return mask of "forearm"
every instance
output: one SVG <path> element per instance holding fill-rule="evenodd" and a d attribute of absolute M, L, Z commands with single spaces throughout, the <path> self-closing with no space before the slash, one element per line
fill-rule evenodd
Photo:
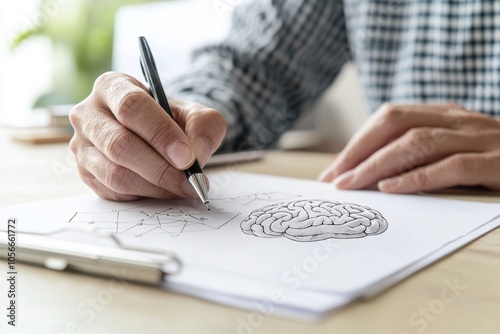
<path fill-rule="evenodd" d="M 222 44 L 203 48 L 195 52 L 192 70 L 166 85 L 172 89 L 168 92 L 181 99 L 194 100 L 223 112 L 228 122 L 228 130 L 222 150 L 241 150 L 251 148 L 266 148 L 273 144 L 306 107 L 316 100 L 321 93 L 329 86 L 346 61 L 342 48 L 347 44 L 342 6 L 341 2 L 308 1 L 304 0 L 295 2 L 277 1 L 272 6 L 269 2 L 255 1 L 248 5 L 235 9 L 231 33 Z"/>

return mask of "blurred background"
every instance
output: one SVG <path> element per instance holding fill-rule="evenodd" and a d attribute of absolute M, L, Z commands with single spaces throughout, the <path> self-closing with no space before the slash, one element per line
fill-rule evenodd
<path fill-rule="evenodd" d="M 188 69 L 191 51 L 204 44 L 217 42 L 225 37 L 230 29 L 231 14 L 235 7 L 249 0 L 25 0 L 0 3 L 0 124 L 6 129 L 26 129 L 67 127 L 67 113 L 71 106 L 85 98 L 91 90 L 94 81 L 101 73 L 111 70 L 128 73 L 142 80 L 138 59 L 137 36 L 142 35 L 147 37 L 157 60 L 160 74 L 164 79 Z M 348 139 L 368 115 L 368 109 L 361 90 L 354 65 L 348 63 L 339 78 L 311 110 L 300 119 L 291 131 L 287 132 L 279 142 L 278 148 L 334 152 L 340 150 Z"/>
<path fill-rule="evenodd" d="M 0 74 L 0 116 L 3 122 L 18 124 L 29 122 L 31 109 L 51 105 L 74 104 L 87 96 L 95 79 L 99 74 L 110 70 L 112 66 L 114 20 L 117 10 L 124 6 L 152 2 L 149 0 L 25 0 L 16 2 L 3 1 L 0 5 L 1 63 Z"/>

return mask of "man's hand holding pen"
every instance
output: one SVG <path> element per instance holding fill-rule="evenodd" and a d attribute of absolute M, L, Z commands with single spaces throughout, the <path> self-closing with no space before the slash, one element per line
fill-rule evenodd
<path fill-rule="evenodd" d="M 70 114 L 70 119 L 75 131 L 70 147 L 76 158 L 79 173 L 83 181 L 101 197 L 114 200 L 133 200 L 143 197 L 148 197 L 168 199 L 177 197 L 196 198 L 196 193 L 186 178 L 183 171 L 191 166 L 197 158 L 202 168 L 222 142 L 226 132 L 227 122 L 219 112 L 196 103 L 189 103 L 169 98 L 170 105 L 175 121 L 156 103 L 145 86 L 135 79 L 124 74 L 106 73 L 98 78 L 89 97 L 73 108 Z"/>

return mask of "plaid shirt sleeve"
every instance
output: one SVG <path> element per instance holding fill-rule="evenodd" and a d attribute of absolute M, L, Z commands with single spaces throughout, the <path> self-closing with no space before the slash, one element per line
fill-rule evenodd
<path fill-rule="evenodd" d="M 250 4 L 236 9 L 231 33 L 228 39 L 220 45 L 203 48 L 196 53 L 194 69 L 174 82 L 172 94 L 184 98 L 198 101 L 221 111 L 228 118 L 229 130 L 223 149 L 228 150 L 240 150 L 253 147 L 264 148 L 273 144 L 292 121 L 330 85 L 345 62 L 353 59 L 356 63 L 370 109 L 374 111 L 384 102 L 429 104 L 451 102 L 459 103 L 471 110 L 500 118 L 500 0 L 459 1 L 453 4 L 435 0 L 408 1 L 356 0 L 254 0 Z"/>
<path fill-rule="evenodd" d="M 398 0 L 350 0 L 344 2 L 344 8 L 351 55 L 356 64 L 370 108 L 373 111 L 385 102 L 429 104 L 454 102 L 461 104 L 470 110 L 483 113 L 491 116 L 500 117 L 500 0 L 457 1 L 453 2 L 434 0 L 404 1 Z"/>
<path fill-rule="evenodd" d="M 196 101 L 221 111 L 228 121 L 228 133 L 219 151 L 238 151 L 255 148 L 265 148 L 271 146 L 296 118 L 305 107 L 315 101 L 319 96 L 333 81 L 348 58 L 346 50 L 347 42 L 343 4 L 340 0 L 300 0 L 295 1 L 277 0 L 257 0 L 239 7 L 234 10 L 231 32 L 223 43 L 205 47 L 195 52 L 192 68 L 189 73 L 182 75 L 166 85 L 169 89 L 168 93 L 181 99 Z"/>

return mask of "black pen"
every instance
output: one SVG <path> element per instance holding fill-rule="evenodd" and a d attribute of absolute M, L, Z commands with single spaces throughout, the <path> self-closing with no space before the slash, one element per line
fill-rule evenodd
<path fill-rule="evenodd" d="M 148 84 L 153 97 L 156 101 L 166 112 L 175 122 L 175 120 L 172 113 L 159 76 L 153 56 L 146 39 L 142 35 L 139 39 L 141 68 L 146 81 Z M 191 167 L 184 171 L 187 179 L 194 189 L 209 211 L 210 209 L 208 204 L 209 202 L 206 182 L 201 167 L 196 159 Z"/>

